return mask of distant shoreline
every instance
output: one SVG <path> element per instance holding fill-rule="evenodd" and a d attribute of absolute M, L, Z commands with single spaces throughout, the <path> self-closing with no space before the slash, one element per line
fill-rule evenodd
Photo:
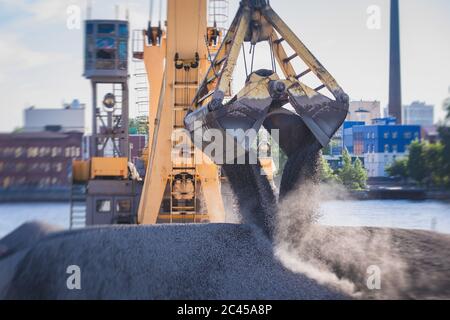
<path fill-rule="evenodd" d="M 327 198 L 325 193 L 325 200 L 357 200 L 361 201 L 374 200 L 403 200 L 424 201 L 428 200 L 445 201 L 450 201 L 450 190 L 434 191 L 428 191 L 424 189 L 400 188 L 396 189 L 384 188 L 376 188 L 378 189 L 373 189 L 357 191 L 350 191 L 338 192 Z M 16 191 L 10 192 L 0 191 L 0 204 L 17 203 L 41 203 L 45 202 L 56 203 L 66 203 L 70 202 L 70 190 L 64 190 L 51 191 L 47 190 L 38 190 L 32 191 L 28 190 L 27 192 L 20 192 Z"/>

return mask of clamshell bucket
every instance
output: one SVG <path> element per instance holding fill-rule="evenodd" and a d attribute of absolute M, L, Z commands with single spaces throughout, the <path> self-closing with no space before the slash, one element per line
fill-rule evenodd
<path fill-rule="evenodd" d="M 231 100 L 227 103 L 211 111 L 211 105 L 205 106 L 187 115 L 185 119 L 185 127 L 190 133 L 196 146 L 204 152 L 217 164 L 226 164 L 235 163 L 235 159 L 239 159 L 238 163 L 245 160 L 242 158 L 251 152 L 251 148 L 264 121 L 273 103 L 274 93 L 272 89 L 274 83 L 279 83 L 279 77 L 271 71 L 267 70 L 259 70 L 250 75 L 243 90 Z M 213 148 L 211 144 L 215 144 Z"/>

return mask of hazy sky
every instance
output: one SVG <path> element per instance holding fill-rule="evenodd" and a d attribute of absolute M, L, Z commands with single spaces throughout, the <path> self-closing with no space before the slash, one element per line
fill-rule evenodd
<path fill-rule="evenodd" d="M 82 75 L 83 41 L 82 30 L 69 30 L 66 26 L 68 6 L 75 4 L 81 6 L 84 16 L 85 0 L 0 0 L 0 131 L 8 131 L 22 125 L 22 110 L 31 105 L 38 107 L 58 107 L 76 97 L 90 106 L 90 84 Z M 387 104 L 388 89 L 389 19 L 389 0 L 271 0 L 271 5 L 333 75 L 353 99 L 380 100 L 383 107 Z M 450 0 L 400 0 L 401 12 L 401 47 L 402 53 L 403 101 L 405 105 L 415 100 L 425 101 L 436 106 L 437 119 L 443 117 L 442 102 L 449 96 L 450 76 Z M 132 29 L 141 29 L 146 26 L 148 15 L 148 0 L 94 0 L 93 18 L 114 18 L 114 4 L 121 5 L 123 18 L 125 7 L 129 6 Z M 372 30 L 367 27 L 368 14 L 367 10 L 372 4 L 381 8 L 381 30 Z M 235 77 L 235 87 L 239 88 L 244 77 L 242 66 L 238 66 L 239 72 Z M 260 50 L 256 66 L 262 66 L 268 60 L 264 50 Z M 239 0 L 230 0 L 230 22 L 238 5 Z"/>

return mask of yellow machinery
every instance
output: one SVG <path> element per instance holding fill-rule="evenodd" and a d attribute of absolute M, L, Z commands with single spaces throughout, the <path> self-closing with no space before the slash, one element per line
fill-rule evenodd
<path fill-rule="evenodd" d="M 345 120 L 348 112 L 349 98 L 333 77 L 275 12 L 266 0 L 242 0 L 238 11 L 194 98 L 190 111 L 185 118 L 184 123 L 195 145 L 205 152 L 210 149 L 210 141 L 201 138 L 207 132 L 219 133 L 225 143 L 221 155 L 212 157 L 216 163 L 224 164 L 222 168 L 230 183 L 238 206 L 239 212 L 244 221 L 250 221 L 259 226 L 267 235 L 272 236 L 277 208 L 276 197 L 266 176 L 261 174 L 261 170 L 264 165 L 255 156 L 251 146 L 256 137 L 256 133 L 263 127 L 278 137 L 278 144 L 288 159 L 284 169 L 280 186 L 279 199 L 283 199 L 298 187 L 304 187 L 317 181 L 317 172 L 320 150 L 327 145 L 332 137 Z M 244 88 L 230 100 L 225 99 L 239 55 L 244 47 L 244 43 L 250 43 L 252 55 L 250 68 Z M 271 69 L 253 70 L 253 61 L 257 43 L 267 43 L 270 50 Z M 305 75 L 312 76 L 317 84 L 313 87 L 305 82 Z M 282 73 L 283 79 L 277 73 L 278 67 Z M 299 65 L 304 68 L 297 71 Z"/>
<path fill-rule="evenodd" d="M 263 126 L 268 130 L 279 130 L 279 146 L 289 156 L 281 184 L 280 197 L 286 196 L 307 173 L 306 165 L 326 145 L 345 119 L 348 109 L 348 97 L 328 72 L 273 10 L 266 0 L 242 0 L 238 11 L 224 39 L 216 28 L 207 26 L 207 0 L 167 0 L 167 29 L 162 31 L 161 26 L 149 28 L 142 56 L 146 66 L 150 85 L 149 144 L 147 172 L 139 208 L 138 222 L 143 224 L 184 221 L 188 215 L 194 221 L 221 222 L 224 218 L 224 209 L 220 191 L 219 168 L 212 162 L 197 161 L 195 149 L 178 148 L 185 140 L 183 136 L 172 139 L 175 130 L 186 128 L 196 147 L 203 151 L 207 148 L 203 136 L 204 132 L 212 129 L 221 131 L 232 142 L 225 146 L 225 150 L 240 148 L 244 160 L 249 158 L 251 143 L 236 136 L 230 136 L 227 130 L 258 131 Z M 212 159 L 222 167 L 231 184 L 241 210 L 253 212 L 263 224 L 267 224 L 275 210 L 275 197 L 266 176 L 261 175 L 261 168 L 269 168 L 268 164 L 261 160 L 254 164 L 227 162 L 223 153 L 223 159 Z M 271 70 L 253 70 L 253 62 L 244 88 L 227 103 L 225 97 L 230 94 L 231 81 L 238 57 L 244 47 L 244 42 L 250 43 L 253 56 L 257 43 L 268 42 L 271 52 Z M 308 86 L 301 79 L 308 74 L 314 75 L 321 84 L 314 88 Z M 297 58 L 303 62 L 307 70 L 295 70 L 292 60 Z M 283 72 L 284 80 L 276 74 L 277 64 Z M 286 46 L 295 53 L 288 56 Z M 294 110 L 282 107 L 289 103 Z M 234 155 L 230 160 L 236 160 L 240 155 Z M 328 89 L 328 95 L 320 92 Z M 180 154 L 180 150 L 190 155 Z"/>
<path fill-rule="evenodd" d="M 179 156 L 172 152 L 177 149 L 177 141 L 173 141 L 172 136 L 175 130 L 184 128 L 184 118 L 188 111 L 201 81 L 206 74 L 210 64 L 209 55 L 220 47 L 220 30 L 207 27 L 207 0 L 167 0 L 167 23 L 165 32 L 159 27 L 153 27 L 147 30 L 143 56 L 150 86 L 149 134 L 148 161 L 144 185 L 138 212 L 138 222 L 142 224 L 153 224 L 157 222 L 223 222 L 225 214 L 221 195 L 219 169 L 215 164 L 199 164 L 194 162 L 194 150 L 191 150 L 191 161 L 186 161 L 186 155 Z M 209 35 L 207 43 L 204 35 Z"/>
<path fill-rule="evenodd" d="M 278 145 L 288 158 L 282 177 L 279 197 L 283 198 L 299 184 L 315 177 L 319 152 L 324 147 L 342 124 L 348 112 L 348 97 L 331 75 L 272 9 L 267 0 L 241 0 L 238 12 L 226 33 L 219 29 L 215 23 L 208 25 L 208 0 L 167 0 L 167 22 L 154 27 L 150 22 L 147 30 L 142 33 L 141 50 L 134 50 L 133 57 L 144 62 L 150 88 L 148 145 L 144 154 L 146 173 L 142 182 L 127 162 L 128 118 L 127 64 L 122 49 L 126 48 L 127 25 L 121 21 L 86 21 L 86 75 L 93 83 L 94 106 L 96 106 L 97 85 L 106 82 L 122 85 L 118 96 L 108 92 L 103 102 L 107 116 L 103 118 L 99 108 L 95 107 L 96 121 L 101 123 L 94 135 L 90 164 L 74 163 L 74 179 L 89 177 L 88 192 L 87 224 L 128 223 L 150 224 L 167 223 L 224 222 L 225 212 L 221 189 L 221 173 L 224 173 L 230 184 L 243 221 L 252 220 L 270 235 L 272 231 L 277 198 L 269 181 L 272 177 L 273 165 L 270 157 L 253 157 L 253 145 L 261 128 L 276 133 Z M 241 51 L 245 53 L 244 60 L 247 79 L 244 88 L 231 98 L 231 81 Z M 252 70 L 257 43 L 267 43 L 270 50 L 270 69 Z M 212 138 L 218 133 L 223 140 L 214 140 L 222 149 L 214 147 L 214 156 L 210 151 Z M 111 159 L 104 156 L 104 150 L 112 142 L 114 155 Z M 314 76 L 318 86 L 306 85 L 305 76 Z M 247 65 L 245 43 L 251 47 L 251 64 Z M 119 46 L 115 45 L 113 38 L 103 36 L 105 31 L 116 35 Z M 116 114 L 117 104 L 121 105 L 121 115 Z M 282 76 L 277 75 L 277 69 L 281 70 Z M 222 0 L 209 0 L 211 4 Z M 302 64 L 303 70 L 295 70 Z"/>

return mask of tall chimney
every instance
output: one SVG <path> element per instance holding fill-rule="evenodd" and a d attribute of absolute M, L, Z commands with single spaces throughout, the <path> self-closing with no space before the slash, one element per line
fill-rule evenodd
<path fill-rule="evenodd" d="M 388 107 L 389 115 L 397 118 L 397 124 L 402 124 L 402 104 L 401 81 L 401 70 L 400 47 L 400 37 L 399 14 L 399 0 L 391 0 L 390 36 L 390 67 L 389 90 L 389 102 Z"/>

